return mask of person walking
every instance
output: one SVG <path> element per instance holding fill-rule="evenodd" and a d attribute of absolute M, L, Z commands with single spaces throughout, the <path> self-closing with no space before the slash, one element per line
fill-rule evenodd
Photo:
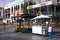
<path fill-rule="evenodd" d="M 7 19 L 7 23 L 8 25 L 8 21 Z"/>
<path fill-rule="evenodd" d="M 5 23 L 3 23 L 3 29 L 5 29 Z"/>

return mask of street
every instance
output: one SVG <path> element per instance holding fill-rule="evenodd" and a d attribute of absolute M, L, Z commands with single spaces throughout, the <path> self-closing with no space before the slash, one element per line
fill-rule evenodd
<path fill-rule="evenodd" d="M 30 33 L 22 33 L 20 32 L 14 33 L 14 28 L 16 27 L 10 27 L 6 26 L 4 30 L 2 25 L 0 25 L 0 40 L 60 40 L 60 33 L 54 35 L 50 38 L 45 36 L 37 35 Z"/>

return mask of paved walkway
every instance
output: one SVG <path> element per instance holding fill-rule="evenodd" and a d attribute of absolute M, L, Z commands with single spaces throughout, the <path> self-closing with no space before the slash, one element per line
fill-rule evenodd
<path fill-rule="evenodd" d="M 13 32 L 15 27 L 11 27 L 7 26 L 5 28 L 7 29 L 3 29 L 3 27 L 4 26 L 0 25 L 0 40 L 60 40 L 60 35 L 59 31 L 60 33 L 59 29 L 60 31 L 60 28 L 54 29 L 55 32 L 59 32 L 58 33 L 54 34 L 52 37 L 48 37 L 39 35 L 34 35 L 30 33 L 22 33 L 18 32 L 20 33 L 15 33 Z"/>
<path fill-rule="evenodd" d="M 6 25 L 5 26 L 5 30 L 3 25 L 0 25 L 0 34 L 7 33 L 8 33 L 14 32 L 15 27 L 14 26 Z"/>
<path fill-rule="evenodd" d="M 30 33 L 11 33 L 9 34 L 10 33 L 6 34 L 0 35 L 0 40 L 60 40 L 60 34 L 54 36 L 50 38 L 48 37 L 37 35 L 33 35 Z"/>

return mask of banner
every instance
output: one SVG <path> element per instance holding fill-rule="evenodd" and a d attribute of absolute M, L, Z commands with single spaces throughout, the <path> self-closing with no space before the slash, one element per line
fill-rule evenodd
<path fill-rule="evenodd" d="M 16 21 L 19 17 L 19 11 L 17 9 L 14 13 L 14 18 Z"/>

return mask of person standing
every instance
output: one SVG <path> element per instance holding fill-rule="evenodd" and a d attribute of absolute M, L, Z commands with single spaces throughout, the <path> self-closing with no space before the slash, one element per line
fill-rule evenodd
<path fill-rule="evenodd" d="M 45 30 L 46 36 L 48 36 L 48 32 L 49 22 L 47 20 L 46 23 Z"/>
<path fill-rule="evenodd" d="M 51 37 L 53 34 L 53 27 L 50 25 L 49 24 L 48 31 L 48 37 Z"/>

